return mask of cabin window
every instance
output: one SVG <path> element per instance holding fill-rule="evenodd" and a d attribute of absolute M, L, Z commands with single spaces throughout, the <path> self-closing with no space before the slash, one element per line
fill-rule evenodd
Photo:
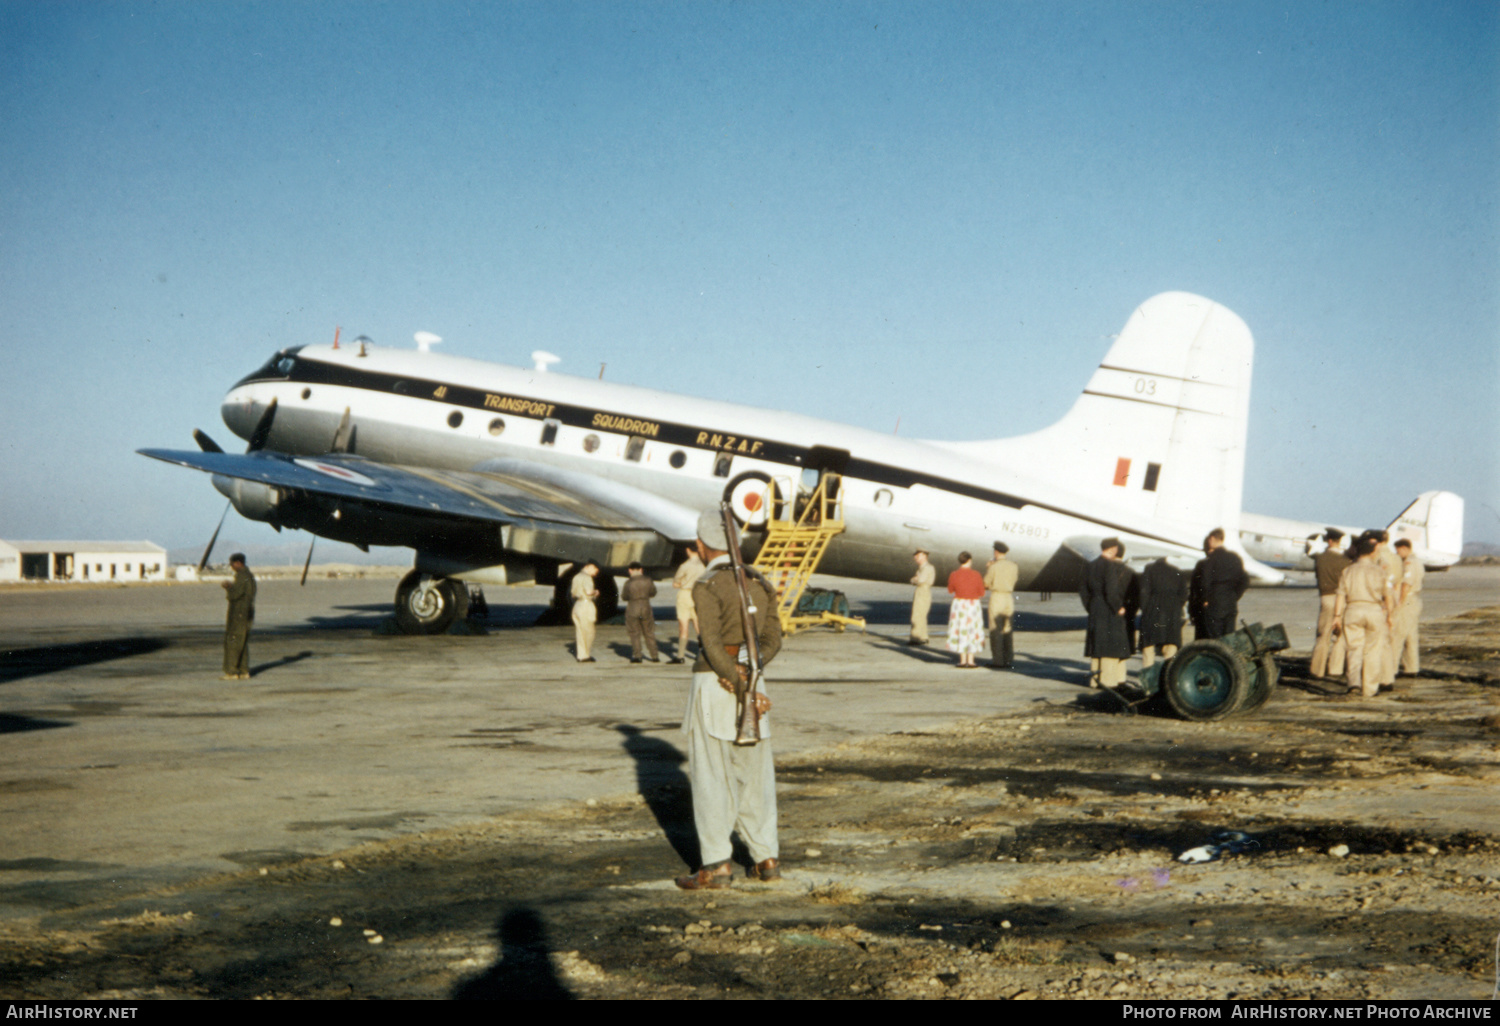
<path fill-rule="evenodd" d="M 301 392 L 301 398 L 305 400 L 309 399 L 311 395 L 311 388 L 304 388 Z"/>
<path fill-rule="evenodd" d="M 294 359 L 288 356 L 283 357 L 276 361 L 275 367 L 277 372 L 281 375 L 285 377 L 289 376 L 295 364 Z"/>
<path fill-rule="evenodd" d="M 716 456 L 714 467 L 714 476 L 725 478 L 729 477 L 733 457 L 729 454 L 721 453 Z"/>
<path fill-rule="evenodd" d="M 463 421 L 463 413 L 459 411 L 452 411 L 446 420 L 451 429 L 460 427 Z"/>
<path fill-rule="evenodd" d="M 601 444 L 599 436 L 591 433 L 585 437 L 582 444 L 584 451 L 588 453 L 592 453 L 598 450 Z"/>
<path fill-rule="evenodd" d="M 630 461 L 637 462 L 641 461 L 644 451 L 646 440 L 643 436 L 631 436 L 628 441 L 625 452 L 625 458 Z"/>
<path fill-rule="evenodd" d="M 498 417 L 491 420 L 488 426 L 489 433 L 493 436 L 499 436 L 505 431 L 505 423 L 503 419 Z"/>
<path fill-rule="evenodd" d="M 680 469 L 686 464 L 686 454 L 681 450 L 676 450 L 669 456 L 669 464 L 674 469 Z"/>
<path fill-rule="evenodd" d="M 1143 490 L 1156 492 L 1161 467 L 1160 463 L 1148 463 L 1143 486 Z"/>
<path fill-rule="evenodd" d="M 884 508 L 889 507 L 893 501 L 893 494 L 889 489 L 881 488 L 876 491 L 874 495 L 874 503 L 877 507 Z"/>
<path fill-rule="evenodd" d="M 560 421 L 553 419 L 544 419 L 540 440 L 542 445 L 551 445 L 555 444 L 560 425 Z"/>

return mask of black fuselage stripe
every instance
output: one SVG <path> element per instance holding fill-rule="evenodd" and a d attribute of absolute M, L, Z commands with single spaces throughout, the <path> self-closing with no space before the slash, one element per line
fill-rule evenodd
<path fill-rule="evenodd" d="M 647 438 L 683 447 L 738 455 L 801 467 L 806 466 L 811 447 L 614 413 L 412 377 L 340 366 L 299 357 L 287 376 L 251 374 L 236 385 L 287 382 L 355 388 L 535 420 L 554 419 L 566 425 L 627 434 L 632 432 L 598 424 L 598 417 L 651 426 L 657 430 Z M 921 485 L 1015 509 L 1031 506 L 1066 516 L 1107 529 L 1182 547 L 1182 541 L 1144 532 L 1127 525 L 1108 522 L 1066 508 L 972 485 L 966 482 L 850 456 L 844 475 L 877 484 L 909 489 Z M 532 412 L 497 408 L 496 399 L 531 408 Z"/>

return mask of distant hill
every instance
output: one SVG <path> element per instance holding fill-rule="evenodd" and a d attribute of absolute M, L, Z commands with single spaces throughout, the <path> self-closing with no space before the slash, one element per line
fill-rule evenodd
<path fill-rule="evenodd" d="M 1464 558 L 1492 556 L 1500 556 L 1500 546 L 1493 543 L 1472 541 L 1464 544 L 1461 554 Z"/>

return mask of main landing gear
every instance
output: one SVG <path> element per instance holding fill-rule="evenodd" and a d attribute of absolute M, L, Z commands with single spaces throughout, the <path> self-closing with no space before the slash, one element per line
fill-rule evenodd
<path fill-rule="evenodd" d="M 439 634 L 444 632 L 457 620 L 467 615 L 469 604 L 469 588 L 463 580 L 435 577 L 417 570 L 413 570 L 403 577 L 397 588 L 395 599 L 396 620 L 402 631 L 409 634 Z"/>

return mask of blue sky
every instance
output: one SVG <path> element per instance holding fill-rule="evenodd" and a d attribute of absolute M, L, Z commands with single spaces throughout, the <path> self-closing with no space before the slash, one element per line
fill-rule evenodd
<path fill-rule="evenodd" d="M 0 319 L 7 371 L 0 379 L 0 537 L 149 538 L 173 547 L 204 541 L 223 505 L 205 477 L 134 456 L 138 446 L 190 447 L 194 426 L 228 442 L 217 404 L 229 385 L 280 346 L 331 340 L 335 328 L 405 347 L 418 329 L 444 336 L 443 352 L 521 364 L 536 347 L 563 355 L 561 370 L 677 391 L 742 399 L 914 437 L 987 438 L 1033 431 L 1064 414 L 1134 307 L 1161 290 L 1198 291 L 1240 314 L 1258 339 L 1244 505 L 1254 512 L 1355 524 L 1385 523 L 1422 489 L 1447 488 L 1467 498 L 1467 538 L 1500 543 L 1500 231 L 1500 8 L 1488 3 L 576 3 L 0 3 Z M 270 529 L 239 522 L 225 536 L 255 542 Z"/>

